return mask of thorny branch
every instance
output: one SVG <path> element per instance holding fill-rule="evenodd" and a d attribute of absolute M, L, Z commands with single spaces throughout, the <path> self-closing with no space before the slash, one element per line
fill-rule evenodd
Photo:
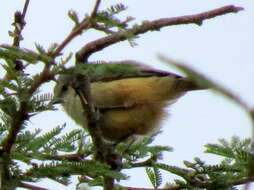
<path fill-rule="evenodd" d="M 102 0 L 97 0 L 91 15 L 92 20 L 94 17 L 96 17 L 98 11 L 101 1 Z"/>
<path fill-rule="evenodd" d="M 76 78 L 73 83 L 73 87 L 74 89 L 77 93 L 81 101 L 82 106 L 84 111 L 85 109 L 87 115 L 86 115 L 88 122 L 88 130 L 92 138 L 94 144 L 96 148 L 96 160 L 100 161 L 100 162 L 108 164 L 111 168 L 115 170 L 120 168 L 121 167 L 121 163 L 119 162 L 119 158 L 114 152 L 111 145 L 106 143 L 103 139 L 102 136 L 100 128 L 100 114 L 99 110 L 96 110 L 93 104 L 92 95 L 91 97 L 90 80 L 88 75 L 84 80 L 84 76 L 82 76 L 82 80 L 79 79 L 79 75 L 77 75 Z M 109 177 L 105 177 L 104 180 L 104 189 L 107 190 L 112 190 L 114 185 L 114 179 Z"/>
<path fill-rule="evenodd" d="M 17 112 L 13 114 L 18 116 L 17 117 L 13 123 L 14 124 L 16 129 L 14 130 L 11 129 L 10 132 L 12 134 L 9 134 L 6 140 L 3 144 L 6 145 L 0 152 L 0 157 L 2 157 L 4 162 L 0 164 L 1 170 L 0 168 L 1 175 L 3 180 L 7 180 L 4 182 L 7 183 L 12 180 L 10 172 L 8 167 L 10 162 L 9 154 L 12 146 L 15 141 L 16 137 L 17 134 L 21 126 L 26 118 L 26 115 L 24 110 L 26 102 L 24 104 L 20 106 L 20 110 L 19 110 L 21 114 L 18 115 Z M 25 22 L 25 18 L 29 4 L 30 0 L 26 0 L 23 8 L 22 13 L 20 11 L 16 11 L 14 15 L 14 24 L 13 22 L 14 28 L 15 26 L 14 32 L 9 32 L 9 35 L 13 37 L 13 46 L 15 47 L 19 47 L 20 43 L 20 42 L 23 38 L 21 34 L 24 27 L 26 23 Z M 14 60 L 15 64 L 15 71 L 20 72 L 21 70 L 22 72 L 24 67 L 22 62 L 18 60 Z M 8 80 L 9 76 L 7 72 L 3 78 L 3 80 Z M 0 183 L 0 188 L 4 188 L 5 184 L 4 183 Z M 11 186 L 8 188 L 12 188 Z M 24 113 L 21 112 L 24 111 Z"/>
<path fill-rule="evenodd" d="M 85 80 L 83 80 L 81 85 L 78 79 L 79 76 L 77 74 L 77 81 L 73 84 L 79 84 L 78 86 L 74 86 L 74 88 L 79 96 L 84 110 L 87 110 L 88 126 L 88 130 L 92 138 L 94 144 L 96 148 L 96 160 L 97 160 L 103 163 L 107 163 L 113 169 L 118 169 L 117 158 L 118 156 L 114 154 L 112 147 L 109 145 L 101 138 L 102 136 L 100 128 L 100 115 L 99 110 L 95 110 L 91 94 L 90 80 L 89 76 L 85 76 Z M 104 177 L 104 190 L 112 190 L 114 185 L 114 179 L 110 177 Z M 95 18 L 101 2 L 101 0 L 97 0 L 95 6 L 93 10 L 90 18 L 88 21 L 91 26 L 93 22 L 93 18 Z M 87 104 L 85 102 L 86 100 Z"/>
<path fill-rule="evenodd" d="M 82 47 L 76 54 L 77 63 L 78 62 L 87 62 L 88 59 L 90 55 L 103 49 L 111 45 L 125 40 L 129 38 L 130 34 L 133 36 L 137 36 L 137 35 L 145 33 L 145 32 L 159 30 L 163 27 L 175 25 L 186 24 L 196 24 L 200 26 L 205 19 L 210 19 L 215 17 L 218 16 L 230 13 L 236 13 L 239 11 L 243 10 L 243 8 L 234 6 L 235 5 L 229 5 L 220 8 L 201 13 L 197 14 L 177 17 L 168 18 L 164 18 L 152 21 L 148 21 L 144 22 L 140 25 L 132 27 L 132 28 L 125 31 L 118 32 L 110 35 L 91 42 Z"/>
<path fill-rule="evenodd" d="M 68 43 L 73 40 L 76 36 L 80 35 L 85 29 L 89 29 L 92 26 L 93 20 L 96 16 L 101 0 L 97 0 L 94 8 L 92 12 L 90 17 L 89 18 L 85 18 L 77 25 L 76 25 L 72 31 L 63 41 L 56 49 L 53 54 L 54 56 L 58 56 Z"/>
<path fill-rule="evenodd" d="M 4 182 L 7 183 L 12 180 L 9 176 L 10 176 L 9 172 L 9 168 L 8 165 L 10 164 L 9 159 L 12 147 L 16 141 L 17 136 L 19 132 L 25 121 L 29 119 L 30 116 L 27 112 L 29 104 L 29 101 L 35 91 L 44 83 L 52 79 L 54 75 L 54 73 L 49 71 L 49 65 L 45 65 L 43 70 L 42 72 L 37 79 L 38 80 L 34 80 L 34 81 L 29 89 L 27 89 L 27 94 L 28 92 L 26 99 L 20 102 L 20 106 L 18 110 L 13 113 L 12 118 L 12 122 L 11 126 L 12 126 L 9 131 L 9 133 L 5 140 L 2 143 L 2 147 L 3 147 L 0 152 L 0 157 L 5 157 L 3 165 L 4 169 L 2 169 L 2 178 L 3 178 Z M 6 178 L 3 177 L 4 176 L 6 176 Z"/>
<path fill-rule="evenodd" d="M 14 23 L 13 23 L 15 27 L 14 32 L 14 37 L 13 46 L 19 47 L 20 41 L 23 39 L 21 33 L 26 23 L 25 20 L 26 13 L 29 5 L 30 0 L 26 0 L 22 13 L 20 11 L 16 11 L 14 17 Z"/>
<path fill-rule="evenodd" d="M 23 8 L 22 12 L 18 11 L 15 12 L 14 17 L 14 21 L 13 26 L 14 24 L 14 30 L 13 32 L 9 31 L 9 35 L 13 37 L 13 46 L 18 47 L 20 46 L 20 41 L 23 40 L 22 34 L 22 30 L 23 30 L 26 23 L 25 20 L 25 18 L 29 4 L 30 0 L 26 0 Z M 24 66 L 22 62 L 18 60 L 15 60 L 15 70 L 18 71 L 22 71 Z M 3 78 L 8 78 L 8 77 L 7 73 L 6 76 Z"/>
<path fill-rule="evenodd" d="M 49 71 L 47 66 L 45 66 L 44 69 L 40 75 L 40 77 L 36 80 L 34 82 L 28 90 L 27 89 L 28 93 L 27 101 L 22 101 L 19 109 L 14 113 L 13 112 L 13 117 L 12 128 L 10 129 L 8 137 L 6 139 L 3 144 L 4 144 L 3 148 L 4 152 L 9 153 L 10 153 L 12 147 L 16 140 L 17 135 L 20 129 L 24 122 L 24 121 L 29 119 L 29 116 L 27 112 L 28 102 L 28 101 L 33 94 L 41 85 L 42 84 L 52 79 L 53 76 Z"/>

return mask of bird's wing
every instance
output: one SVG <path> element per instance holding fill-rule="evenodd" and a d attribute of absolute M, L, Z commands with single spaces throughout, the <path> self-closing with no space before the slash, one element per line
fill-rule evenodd
<path fill-rule="evenodd" d="M 156 76 L 160 77 L 167 76 L 177 79 L 182 79 L 183 77 L 179 75 L 173 73 L 160 70 L 156 69 L 153 68 L 144 64 L 135 61 L 125 60 L 127 61 L 105 62 L 92 62 L 87 64 L 83 64 L 79 66 L 78 67 L 78 73 L 84 74 L 88 74 L 90 78 L 91 82 L 105 81 L 109 81 L 118 80 L 126 78 L 132 78 L 149 77 Z"/>

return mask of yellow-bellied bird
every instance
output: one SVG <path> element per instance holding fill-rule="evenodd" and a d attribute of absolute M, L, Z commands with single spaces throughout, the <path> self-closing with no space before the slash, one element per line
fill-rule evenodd
<path fill-rule="evenodd" d="M 66 113 L 78 124 L 82 126 L 87 126 L 87 118 L 84 109 L 81 104 L 80 98 L 72 87 L 72 83 L 74 79 L 74 71 L 80 74 L 86 74 L 90 77 L 91 83 L 91 95 L 94 105 L 99 109 L 101 108 L 100 126 L 102 131 L 103 137 L 108 140 L 114 141 L 118 141 L 134 135 L 145 135 L 153 133 L 159 126 L 166 114 L 165 107 L 174 102 L 187 91 L 204 89 L 192 81 L 179 75 L 163 71 L 153 69 L 147 66 L 127 61 L 126 63 L 117 64 L 109 63 L 83 64 L 84 69 L 67 69 L 67 72 L 60 75 L 54 90 L 54 103 L 61 103 Z"/>

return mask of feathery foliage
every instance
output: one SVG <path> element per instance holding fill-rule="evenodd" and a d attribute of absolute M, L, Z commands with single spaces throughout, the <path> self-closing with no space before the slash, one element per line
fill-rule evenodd
<path fill-rule="evenodd" d="M 218 144 L 206 144 L 206 152 L 219 156 L 223 159 L 220 163 L 213 165 L 208 164 L 196 157 L 192 162 L 184 161 L 185 169 L 165 163 L 161 163 L 164 152 L 173 152 L 171 147 L 152 144 L 157 134 L 144 138 L 142 141 L 135 143 L 125 141 L 117 144 L 106 143 L 113 148 L 112 155 L 106 155 L 110 158 L 118 158 L 114 160 L 99 160 L 97 147 L 86 130 L 81 128 L 65 132 L 66 124 L 56 125 L 46 132 L 42 129 L 31 130 L 30 121 L 33 117 L 47 111 L 54 111 L 52 104 L 53 95 L 49 92 L 40 92 L 41 88 L 45 83 L 54 81 L 58 74 L 66 73 L 71 74 L 89 75 L 91 81 L 112 80 L 123 76 L 128 77 L 144 77 L 147 73 L 138 70 L 136 66 L 127 62 L 120 64 L 84 64 L 77 61 L 76 68 L 66 69 L 65 65 L 72 59 L 72 52 L 64 59 L 61 54 L 63 48 L 76 36 L 89 29 L 94 29 L 107 35 L 111 38 L 115 37 L 119 39 L 108 44 L 113 44 L 127 39 L 132 46 L 136 45 L 135 40 L 139 35 L 133 32 L 143 29 L 139 33 L 144 33 L 150 30 L 159 30 L 154 24 L 150 29 L 145 30 L 141 27 L 148 26 L 149 22 L 143 22 L 142 26 L 137 25 L 131 26 L 127 25 L 135 19 L 128 15 L 124 20 L 119 18 L 119 14 L 128 9 L 124 4 L 119 3 L 103 10 L 95 11 L 91 16 L 86 14 L 82 20 L 75 11 L 69 11 L 68 15 L 75 25 L 70 35 L 59 45 L 54 43 L 47 49 L 36 42 L 34 50 L 22 48 L 16 43 L 12 45 L 0 45 L 0 57 L 1 61 L 0 68 L 5 74 L 0 80 L 0 189 L 12 190 L 27 182 L 37 182 L 45 177 L 62 184 L 68 185 L 72 176 L 76 175 L 92 186 L 105 186 L 105 179 L 125 180 L 128 178 L 122 169 L 144 168 L 151 183 L 155 189 L 159 188 L 163 183 L 162 171 L 177 177 L 173 182 L 167 182 L 166 188 L 210 190 L 223 190 L 236 189 L 236 186 L 249 177 L 248 167 L 253 157 L 251 153 L 251 139 L 241 140 L 234 136 L 230 142 L 224 139 L 220 139 Z M 213 87 L 217 85 L 188 68 L 180 67 L 191 79 L 204 86 Z M 16 30 L 23 30 L 22 22 L 16 18 L 14 25 L 16 32 L 10 32 L 12 37 L 19 42 L 23 37 Z M 42 70 L 31 72 L 32 68 L 41 65 Z M 102 49 L 105 47 L 95 43 L 91 51 L 98 47 Z M 115 189 L 124 189 L 120 185 L 115 184 Z"/>

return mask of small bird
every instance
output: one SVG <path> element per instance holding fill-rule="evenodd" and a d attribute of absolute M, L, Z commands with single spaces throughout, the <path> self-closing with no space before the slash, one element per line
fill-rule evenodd
<path fill-rule="evenodd" d="M 102 133 L 104 139 L 111 141 L 120 141 L 136 135 L 148 135 L 157 131 L 160 127 L 160 122 L 167 116 L 165 108 L 174 102 L 187 91 L 205 89 L 189 79 L 172 73 L 154 69 L 143 64 L 131 61 L 117 63 L 99 63 L 83 64 L 86 70 L 77 69 L 79 74 L 85 74 L 89 76 L 91 84 L 91 95 L 94 106 L 100 110 L 100 125 Z M 53 103 L 61 103 L 65 111 L 78 125 L 87 126 L 86 110 L 84 110 L 77 92 L 72 86 L 74 79 L 74 68 L 70 68 L 64 73 L 59 76 L 57 83 L 54 89 L 54 96 Z"/>

